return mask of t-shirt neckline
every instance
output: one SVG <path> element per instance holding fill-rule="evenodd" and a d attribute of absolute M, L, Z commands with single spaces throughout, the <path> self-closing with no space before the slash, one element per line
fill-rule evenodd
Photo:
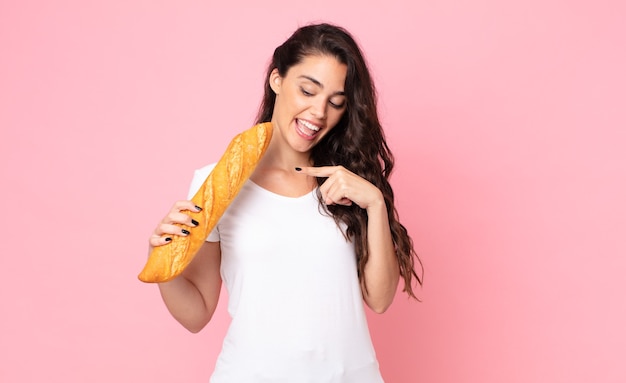
<path fill-rule="evenodd" d="M 251 185 L 255 188 L 260 190 L 266 194 L 279 198 L 287 200 L 291 200 L 295 201 L 298 200 L 302 200 L 312 195 L 315 195 L 318 188 L 317 186 L 310 191 L 306 193 L 303 195 L 295 197 L 286 196 L 269 190 L 257 184 L 253 181 L 252 180 L 248 180 Z"/>

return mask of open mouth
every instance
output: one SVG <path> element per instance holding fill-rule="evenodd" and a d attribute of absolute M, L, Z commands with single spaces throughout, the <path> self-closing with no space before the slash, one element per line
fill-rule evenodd
<path fill-rule="evenodd" d="M 300 119 L 296 119 L 298 132 L 302 135 L 308 138 L 312 138 L 319 132 L 321 128 L 307 121 Z"/>

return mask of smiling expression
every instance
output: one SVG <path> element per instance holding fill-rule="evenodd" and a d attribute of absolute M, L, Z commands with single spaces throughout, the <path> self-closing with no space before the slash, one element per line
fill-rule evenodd
<path fill-rule="evenodd" d="M 276 68 L 272 71 L 269 78 L 271 88 L 276 94 L 272 123 L 283 139 L 295 150 L 299 152 L 308 153 L 340 120 L 346 108 L 346 97 L 344 91 L 347 70 L 347 66 L 331 56 L 325 55 L 311 55 L 305 57 L 301 62 L 291 67 L 283 78 Z"/>

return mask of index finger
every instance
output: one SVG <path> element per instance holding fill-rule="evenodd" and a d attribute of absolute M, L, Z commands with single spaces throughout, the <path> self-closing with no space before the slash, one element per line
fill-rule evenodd
<path fill-rule="evenodd" d="M 321 166 L 319 167 L 296 167 L 295 170 L 301 173 L 317 177 L 328 177 L 338 170 L 338 166 Z"/>
<path fill-rule="evenodd" d="M 189 210 L 190 211 L 198 212 L 202 210 L 202 207 L 195 205 L 195 203 L 190 200 L 181 200 L 176 202 L 172 208 L 172 210 L 181 211 Z"/>

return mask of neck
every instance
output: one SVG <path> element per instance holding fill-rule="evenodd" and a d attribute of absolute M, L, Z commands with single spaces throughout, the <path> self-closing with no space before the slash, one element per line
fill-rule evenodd
<path fill-rule="evenodd" d="M 291 171 L 296 167 L 311 166 L 310 152 L 300 152 L 295 150 L 284 140 L 279 131 L 275 131 L 271 139 L 267 149 L 264 155 L 259 162 L 258 167 L 268 170 Z"/>
<path fill-rule="evenodd" d="M 308 152 L 297 152 L 287 145 L 281 144 L 280 139 L 275 140 L 273 136 L 265 153 L 259 162 L 251 178 L 254 183 L 278 194 L 294 197 L 303 195 L 311 191 L 316 185 L 316 178 L 295 171 L 296 167 L 310 166 L 311 162 L 310 157 Z"/>

